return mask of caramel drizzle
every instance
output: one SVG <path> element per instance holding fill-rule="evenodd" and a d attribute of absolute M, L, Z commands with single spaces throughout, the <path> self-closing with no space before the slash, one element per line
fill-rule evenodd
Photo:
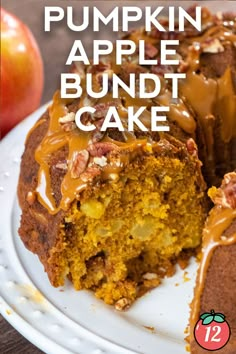
<path fill-rule="evenodd" d="M 202 75 L 194 74 L 199 65 L 199 60 L 202 48 L 201 43 L 208 38 L 221 38 L 224 42 L 235 41 L 236 36 L 229 30 L 222 26 L 215 26 L 206 31 L 202 36 L 191 38 L 190 42 L 195 45 L 190 46 L 187 62 L 189 66 L 187 73 L 187 79 L 180 83 L 180 98 L 175 102 L 171 98 L 171 93 L 163 79 L 162 81 L 163 87 L 160 95 L 153 100 L 140 98 L 138 91 L 135 98 L 130 97 L 124 90 L 120 88 L 120 97 L 115 104 L 122 122 L 123 126 L 127 126 L 127 106 L 133 106 L 138 107 L 143 106 L 147 107 L 140 119 L 150 129 L 151 114 L 149 110 L 154 104 L 170 106 L 169 119 L 175 122 L 187 133 L 193 136 L 196 130 L 196 121 L 185 103 L 188 102 L 200 117 L 203 131 L 207 139 L 207 149 L 209 160 L 213 159 L 213 123 L 215 111 L 221 114 L 228 112 L 222 132 L 223 140 L 229 142 L 232 136 L 236 136 L 236 126 L 235 121 L 236 107 L 230 68 L 225 73 L 219 80 L 207 79 Z M 60 98 L 59 92 L 56 92 L 49 111 L 50 119 L 48 131 L 35 153 L 35 158 L 39 165 L 38 180 L 36 191 L 39 201 L 51 214 L 55 214 L 60 210 L 66 210 L 75 198 L 79 198 L 79 193 L 88 185 L 79 178 L 72 178 L 70 164 L 74 153 L 86 149 L 90 143 L 91 133 L 81 131 L 76 129 L 66 133 L 57 121 L 68 113 L 67 105 L 73 101 Z M 109 141 L 119 146 L 121 154 L 121 166 L 103 166 L 101 177 L 108 178 L 113 174 L 119 174 L 122 169 L 139 151 L 149 144 L 151 148 L 155 146 L 155 142 L 136 139 L 135 134 L 126 130 L 122 133 L 126 143 L 119 142 L 112 139 L 105 134 L 101 142 Z M 68 169 L 61 186 L 62 197 L 58 207 L 55 203 L 51 186 L 49 165 L 52 154 L 65 146 L 69 146 Z M 151 38 L 140 29 L 128 36 L 137 43 L 140 38 L 155 45 L 159 40 Z M 111 70 L 119 76 L 121 67 L 115 63 L 115 51 L 110 58 Z M 114 102 L 113 95 L 109 93 L 104 97 L 95 101 L 96 104 Z M 87 98 L 85 87 L 85 81 L 83 77 L 82 81 L 83 93 L 78 108 L 82 107 Z M 95 91 L 100 90 L 95 74 L 93 82 Z M 131 60 L 137 61 L 137 56 L 133 58 L 127 58 L 127 63 Z M 44 121 L 38 121 L 32 130 L 33 130 Z"/>
<path fill-rule="evenodd" d="M 78 196 L 80 192 L 86 188 L 87 184 L 79 178 L 72 178 L 71 173 L 71 168 L 70 163 L 61 185 L 61 191 L 62 197 L 59 205 L 56 207 L 50 181 L 50 176 L 49 161 L 53 153 L 68 145 L 69 150 L 68 159 L 69 162 L 73 160 L 73 154 L 87 148 L 91 137 L 91 133 L 85 132 L 78 129 L 66 132 L 60 127 L 59 118 L 64 116 L 68 113 L 67 104 L 71 102 L 60 98 L 59 90 L 54 95 L 52 104 L 49 111 L 50 117 L 50 122 L 48 132 L 41 143 L 36 150 L 35 154 L 35 158 L 39 165 L 38 180 L 36 191 L 39 202 L 48 210 L 50 214 L 55 214 L 60 210 L 67 210 L 71 202 Z M 103 168 L 102 175 L 102 179 L 109 179 L 110 175 L 118 174 L 123 168 L 127 164 L 133 159 L 142 148 L 147 145 L 147 139 L 136 139 L 132 132 L 124 131 L 125 143 L 116 141 L 106 136 L 100 141 L 107 142 L 111 142 L 119 146 L 121 157 L 119 166 L 112 164 Z M 118 111 L 123 119 L 127 119 L 127 111 L 118 107 Z M 111 102 L 110 94 L 99 102 Z M 125 151 L 130 153 L 128 155 L 121 153 Z M 136 100 L 132 99 L 135 104 Z"/>
<path fill-rule="evenodd" d="M 56 207 L 52 191 L 50 180 L 49 160 L 50 160 L 52 154 L 67 145 L 69 146 L 69 154 L 68 158 L 71 162 L 73 152 L 82 150 L 87 147 L 90 136 L 91 135 L 78 129 L 74 131 L 66 132 L 61 129 L 59 121 L 59 118 L 65 116 L 68 112 L 66 104 L 70 103 L 71 100 L 60 99 L 59 92 L 56 92 L 53 99 L 53 102 L 49 110 L 50 118 L 49 128 L 47 133 L 43 140 L 36 150 L 35 154 L 35 158 L 39 165 L 40 166 L 38 174 L 38 184 L 36 190 L 39 202 L 52 214 L 56 214 L 61 209 L 66 210 L 70 202 L 75 198 L 77 193 L 87 186 L 83 183 L 78 183 L 78 181 L 72 178 L 70 174 L 70 169 L 68 169 L 61 186 L 62 198 L 59 206 Z"/>
<path fill-rule="evenodd" d="M 190 320 L 190 326 L 191 330 L 190 337 L 193 341 L 193 329 L 199 318 L 201 302 L 201 298 L 203 291 L 205 283 L 208 268 L 215 249 L 220 246 L 227 246 L 236 243 L 236 233 L 229 237 L 224 236 L 224 233 L 228 228 L 236 217 L 236 209 L 227 208 L 223 208 L 220 206 L 215 206 L 211 211 L 209 216 L 207 220 L 206 228 L 204 229 L 203 236 L 202 257 L 200 265 L 198 272 L 196 284 L 195 289 L 194 300 L 192 304 L 192 308 Z"/>
<path fill-rule="evenodd" d="M 221 44 L 225 44 L 231 42 L 233 46 L 236 42 L 236 35 L 222 25 L 210 27 L 202 36 L 191 38 L 192 47 L 190 45 L 188 56 L 186 60 L 189 66 L 187 73 L 186 80 L 180 81 L 180 96 L 184 101 L 186 100 L 198 115 L 199 119 L 199 123 L 203 131 L 205 138 L 208 158 L 209 162 L 212 162 L 212 168 L 214 168 L 214 126 L 215 116 L 220 116 L 222 120 L 221 129 L 221 139 L 226 143 L 230 142 L 231 138 L 236 137 L 236 98 L 235 91 L 232 79 L 232 75 L 230 67 L 228 67 L 222 77 L 218 79 L 207 78 L 202 74 L 196 74 L 200 63 L 200 56 L 202 52 L 204 42 L 209 39 L 211 40 L 220 39 Z"/>

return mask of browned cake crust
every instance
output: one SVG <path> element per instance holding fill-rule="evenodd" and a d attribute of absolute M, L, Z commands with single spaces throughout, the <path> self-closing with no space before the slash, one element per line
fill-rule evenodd
<path fill-rule="evenodd" d="M 206 227 L 204 231 L 202 258 L 198 275 L 193 302 L 191 306 L 190 336 L 191 340 L 191 354 L 200 354 L 209 353 L 213 352 L 201 348 L 196 342 L 193 336 L 193 330 L 200 314 L 211 311 L 213 308 L 215 312 L 224 314 L 231 330 L 231 336 L 229 341 L 226 346 L 216 352 L 223 354 L 234 354 L 236 351 L 236 308 L 235 304 L 236 294 L 236 173 L 228 173 L 225 177 L 221 187 L 218 191 L 214 187 L 210 191 L 210 195 L 215 204 L 206 223 Z M 219 237 L 216 236 L 217 228 L 217 223 L 219 227 L 225 224 L 226 228 Z M 211 244 L 214 248 L 211 254 Z M 203 274 L 200 281 L 200 273 Z M 215 246 L 212 245 L 216 242 Z"/>
<path fill-rule="evenodd" d="M 49 254 L 49 250 L 53 248 L 57 243 L 58 246 L 63 240 L 58 239 L 58 225 L 60 225 L 64 212 L 62 211 L 55 215 L 50 215 L 38 201 L 36 197 L 35 191 L 37 183 L 37 176 L 39 167 L 36 161 L 33 153 L 43 138 L 47 131 L 49 118 L 48 113 L 45 113 L 37 124 L 37 128 L 32 131 L 27 139 L 25 151 L 22 157 L 21 169 L 18 187 L 18 199 L 23 212 L 21 218 L 21 224 L 19 232 L 24 243 L 27 248 L 38 255 L 45 268 L 45 270 L 52 281 L 56 277 L 57 271 L 57 266 L 51 265 L 48 264 Z M 59 190 L 60 183 L 59 183 L 61 175 L 56 176 L 52 184 L 55 185 L 55 190 Z M 59 201 L 60 196 L 56 193 L 55 195 Z"/>

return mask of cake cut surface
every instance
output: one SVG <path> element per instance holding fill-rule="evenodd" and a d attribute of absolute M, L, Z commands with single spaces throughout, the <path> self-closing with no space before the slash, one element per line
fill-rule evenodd
<path fill-rule="evenodd" d="M 22 216 L 20 234 L 27 247 L 38 254 L 54 286 L 62 286 L 67 275 L 77 289 L 92 289 L 98 297 L 102 298 L 106 303 L 113 304 L 122 299 L 126 308 L 134 299 L 160 283 L 162 276 L 174 274 L 174 265 L 184 250 L 193 249 L 200 244 L 202 227 L 205 218 L 206 208 L 204 193 L 205 186 L 200 171 L 200 163 L 196 154 L 196 146 L 192 140 L 188 139 L 188 147 L 183 143 L 169 136 L 167 140 L 163 138 L 151 143 L 143 138 L 129 144 L 119 142 L 101 142 L 90 144 L 88 150 L 89 157 L 88 166 L 81 174 L 83 178 L 78 184 L 87 182 L 86 186 L 72 202 L 67 210 L 54 211 L 48 210 L 40 203 L 37 197 L 38 180 L 30 178 L 39 172 L 39 167 L 31 152 L 32 148 L 36 149 L 39 131 L 47 131 L 50 116 L 46 113 L 41 122 L 28 138 L 21 168 L 21 178 L 18 191 L 24 212 Z M 64 148 L 59 150 L 51 156 L 49 178 L 56 209 L 61 202 L 61 186 L 67 172 L 65 165 L 68 149 Z M 94 167 L 101 173 L 94 176 L 91 172 Z M 93 156 L 95 150 L 98 156 Z M 83 151 L 82 157 L 87 156 Z M 92 179 L 87 177 L 92 174 Z"/>

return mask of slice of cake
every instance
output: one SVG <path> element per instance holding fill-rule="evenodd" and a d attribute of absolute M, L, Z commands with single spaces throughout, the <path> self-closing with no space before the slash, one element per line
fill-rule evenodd
<path fill-rule="evenodd" d="M 162 277 L 173 274 L 173 267 L 183 251 L 197 247 L 201 241 L 201 234 L 206 214 L 206 203 L 203 191 L 205 187 L 201 174 L 196 147 L 193 140 L 188 139 L 186 144 L 171 136 L 162 137 L 152 136 L 136 138 L 134 134 L 126 140 L 115 131 L 108 132 L 103 136 L 95 137 L 79 131 L 78 127 L 72 130 L 64 127 L 64 120 L 60 120 L 62 108 L 68 113 L 64 117 L 73 116 L 72 107 L 65 104 L 56 94 L 52 105 L 47 113 L 39 120 L 27 139 L 25 151 L 22 159 L 18 193 L 22 212 L 20 235 L 27 248 L 36 253 L 44 265 L 53 286 L 63 286 L 66 276 L 70 278 L 76 289 L 90 289 L 107 303 L 112 304 L 122 299 L 122 304 L 130 304 L 135 298 L 149 289 L 158 285 Z"/>
<path fill-rule="evenodd" d="M 219 354 L 232 354 L 236 353 L 236 172 L 226 174 L 220 188 L 213 187 L 208 191 L 210 196 L 215 205 L 211 210 L 204 229 L 201 259 L 196 284 L 193 301 L 191 306 L 190 329 L 191 354 L 202 354 L 210 352 L 200 347 L 195 340 L 194 335 L 194 328 L 201 314 L 209 312 L 213 309 L 217 313 L 223 313 L 231 329 L 231 338 L 224 348 L 219 350 Z"/>

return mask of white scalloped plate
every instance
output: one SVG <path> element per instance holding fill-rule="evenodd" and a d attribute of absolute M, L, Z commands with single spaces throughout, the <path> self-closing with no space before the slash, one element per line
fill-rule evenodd
<path fill-rule="evenodd" d="M 94 297 L 92 293 L 85 291 L 75 292 L 69 282 L 61 289 L 54 288 L 50 285 L 42 266 L 37 257 L 24 248 L 17 233 L 20 217 L 20 210 L 17 202 L 16 191 L 21 155 L 23 151 L 25 137 L 30 128 L 45 110 L 47 106 L 43 106 L 20 124 L 0 142 L 0 202 L 1 208 L 0 223 L 0 307 L 2 315 L 23 335 L 34 344 L 47 353 L 59 354 L 72 353 L 89 354 L 112 353 L 150 353 L 181 354 L 185 353 L 184 331 L 188 323 L 189 305 L 192 295 L 196 269 L 195 260 L 187 269 L 190 280 L 186 282 L 186 274 L 179 269 L 174 277 L 164 280 L 162 285 L 136 301 L 129 311 L 122 313 L 116 311 Z"/>

